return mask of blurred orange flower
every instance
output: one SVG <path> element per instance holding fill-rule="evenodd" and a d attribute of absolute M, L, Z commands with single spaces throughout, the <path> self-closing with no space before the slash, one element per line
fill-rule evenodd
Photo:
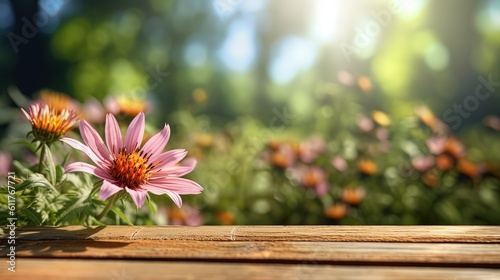
<path fill-rule="evenodd" d="M 334 219 L 332 220 L 337 220 L 341 219 L 346 216 L 348 210 L 348 206 L 346 204 L 342 203 L 337 203 L 325 209 L 324 214 L 329 218 Z"/>
<path fill-rule="evenodd" d="M 300 178 L 301 184 L 307 188 L 314 189 L 317 195 L 323 195 L 327 193 L 328 189 L 328 184 L 326 180 L 326 172 L 322 169 L 318 167 L 312 166 L 314 167 L 308 167 L 300 171 Z"/>
<path fill-rule="evenodd" d="M 341 196 L 343 201 L 348 204 L 354 206 L 360 204 L 363 199 L 365 196 L 365 189 L 362 187 L 358 187 L 356 188 L 346 188 L 342 189 L 342 193 Z"/>
<path fill-rule="evenodd" d="M 358 78 L 358 85 L 363 92 L 369 92 L 373 87 L 371 80 L 367 77 L 366 76 L 362 76 Z"/>
<path fill-rule="evenodd" d="M 192 93 L 193 100 L 198 104 L 202 104 L 206 102 L 208 98 L 208 94 L 207 94 L 206 90 L 205 90 L 201 88 L 196 88 Z"/>
<path fill-rule="evenodd" d="M 450 137 L 446 139 L 444 150 L 450 154 L 456 159 L 458 159 L 462 158 L 465 154 L 465 148 L 463 144 L 456 138 L 452 137 Z"/>
<path fill-rule="evenodd" d="M 77 117 L 80 111 L 80 105 L 77 101 L 65 94 L 47 89 L 40 90 L 39 100 L 45 104 L 46 104 L 57 114 L 61 113 L 64 110 L 70 111 L 74 111 Z"/>
<path fill-rule="evenodd" d="M 457 164 L 457 168 L 459 172 L 467 176 L 472 179 L 477 179 L 481 174 L 482 168 L 478 165 L 466 159 L 460 159 Z"/>
<path fill-rule="evenodd" d="M 134 117 L 140 113 L 149 111 L 149 103 L 145 99 L 141 99 L 132 97 L 122 96 L 109 96 L 104 99 L 104 103 L 106 110 L 114 115 L 123 114 L 129 116 Z"/>
<path fill-rule="evenodd" d="M 452 157 L 446 154 L 442 154 L 436 157 L 436 165 L 440 170 L 444 171 L 448 170 L 452 168 L 454 164 L 454 161 Z"/>
<path fill-rule="evenodd" d="M 377 167 L 376 163 L 371 160 L 365 159 L 361 159 L 359 160 L 358 160 L 357 164 L 359 171 L 363 173 L 368 175 L 372 175 L 376 173 L 377 171 Z"/>
<path fill-rule="evenodd" d="M 229 224 L 234 224 L 235 220 L 235 218 L 233 214 L 227 211 L 222 211 L 224 212 L 220 212 L 217 214 L 217 218 L 222 224 L 231 225 Z"/>
<path fill-rule="evenodd" d="M 276 166 L 282 168 L 284 168 L 291 167 L 294 163 L 296 159 L 296 155 L 293 150 L 291 146 L 287 144 L 280 144 L 278 149 L 271 154 L 271 163 Z"/>
<path fill-rule="evenodd" d="M 428 170 L 430 171 L 425 172 L 422 178 L 423 183 L 428 186 L 433 188 L 437 186 L 438 180 L 436 174 L 437 173 L 433 170 Z"/>
<path fill-rule="evenodd" d="M 423 123 L 429 127 L 433 127 L 434 126 L 437 119 L 430 109 L 426 106 L 422 105 L 415 107 L 415 112 L 416 114 Z"/>
<path fill-rule="evenodd" d="M 214 137 L 210 134 L 206 133 L 199 133 L 195 135 L 195 144 L 203 148 L 208 148 L 212 146 L 214 141 Z"/>

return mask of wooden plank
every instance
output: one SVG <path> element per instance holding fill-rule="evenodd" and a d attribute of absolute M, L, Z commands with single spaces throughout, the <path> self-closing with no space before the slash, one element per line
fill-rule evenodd
<path fill-rule="evenodd" d="M 217 279 L 225 280 L 244 279 L 292 279 L 296 280 L 303 279 L 378 279 L 397 280 L 401 279 L 420 280 L 448 279 L 463 280 L 486 280 L 500 279 L 500 270 L 471 268 L 430 268 L 392 267 L 375 267 L 371 266 L 361 267 L 324 265 L 292 264 L 261 264 L 182 262 L 150 261 L 104 260 L 58 259 L 19 259 L 15 273 L 7 271 L 4 264 L 0 267 L 0 279 L 49 279 L 53 280 L 80 279 L 101 279 L 105 280 L 132 279 Z"/>
<path fill-rule="evenodd" d="M 446 242 L 477 243 L 500 243 L 500 226 L 204 226 L 196 227 L 174 226 L 155 226 L 139 227 L 115 226 L 99 227 L 68 226 L 66 227 L 28 227 L 18 228 L 16 232 L 18 238 L 24 240 L 82 239 L 103 240 L 174 240 L 197 241 L 276 241 L 339 242 L 422 242 L 426 243 L 435 242 L 442 243 Z"/>
<path fill-rule="evenodd" d="M 500 267 L 500 244 L 433 243 L 393 243 L 359 242 L 253 242 L 236 241 L 230 242 L 206 241 L 139 240 L 119 241 L 74 240 L 54 240 L 36 241 L 24 240 L 16 243 L 16 256 L 21 257 L 93 258 L 114 259 L 155 259 L 178 260 L 215 260 L 237 262 L 255 262 L 296 263 L 304 261 L 320 264 L 397 265 L 484 267 Z M 7 252 L 3 248 L 0 256 L 4 256 Z"/>

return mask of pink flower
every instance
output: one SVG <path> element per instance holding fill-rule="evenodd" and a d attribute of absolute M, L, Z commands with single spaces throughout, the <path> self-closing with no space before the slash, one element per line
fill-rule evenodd
<path fill-rule="evenodd" d="M 11 170 L 12 160 L 13 160 L 11 154 L 7 152 L 1 151 L 0 152 L 0 176 L 4 176 L 9 172 L 13 170 Z"/>
<path fill-rule="evenodd" d="M 299 155 L 301 160 L 306 163 L 310 163 L 316 159 L 326 148 L 326 145 L 323 139 L 319 137 L 313 137 L 305 141 L 300 144 L 300 150 Z"/>
<path fill-rule="evenodd" d="M 446 142 L 446 138 L 440 137 L 432 137 L 426 140 L 426 144 L 431 154 L 436 155 L 440 154 L 444 151 Z"/>
<path fill-rule="evenodd" d="M 92 174 L 104 180 L 99 195 L 100 199 L 105 200 L 117 192 L 124 191 L 128 193 L 138 208 L 143 206 L 148 192 L 159 195 L 168 194 L 179 208 L 182 204 L 181 194 L 200 194 L 204 189 L 196 182 L 180 177 L 192 171 L 196 164 L 196 160 L 190 160 L 184 165 L 177 165 L 185 156 L 187 152 L 181 148 L 162 153 L 170 137 L 170 127 L 165 124 L 164 128 L 144 145 L 140 147 L 143 138 L 145 123 L 145 114 L 141 112 L 132 120 L 123 140 L 117 121 L 113 115 L 107 113 L 105 127 L 105 144 L 94 128 L 85 121 L 80 121 L 80 132 L 85 144 L 70 138 L 60 139 L 64 142 L 88 155 L 96 166 L 82 162 L 76 162 L 67 166 L 66 172 L 84 172 Z"/>
<path fill-rule="evenodd" d="M 335 156 L 331 161 L 332 166 L 336 168 L 338 171 L 343 172 L 347 170 L 348 166 L 347 162 L 346 161 L 343 157 L 339 156 Z"/>
<path fill-rule="evenodd" d="M 309 166 L 294 170 L 294 171 L 299 178 L 298 178 L 300 182 L 304 187 L 315 190 L 316 194 L 319 196 L 323 196 L 328 192 L 329 186 L 327 180 L 327 176 L 326 172 L 322 169 L 314 166 L 310 167 Z"/>
<path fill-rule="evenodd" d="M 416 156 L 418 157 L 414 157 L 411 161 L 411 163 L 414 169 L 420 172 L 424 172 L 431 168 L 435 163 L 434 157 L 430 156 Z"/>
<path fill-rule="evenodd" d="M 369 118 L 363 115 L 358 115 L 357 119 L 356 120 L 358 127 L 364 132 L 368 132 L 372 130 L 374 126 L 374 125 L 373 121 Z"/>

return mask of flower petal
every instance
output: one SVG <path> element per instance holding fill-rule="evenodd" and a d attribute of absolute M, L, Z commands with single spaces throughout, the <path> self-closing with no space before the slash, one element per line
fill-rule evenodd
<path fill-rule="evenodd" d="M 182 161 L 180 166 L 175 165 L 173 166 L 163 167 L 162 170 L 156 173 L 155 176 L 171 176 L 180 177 L 185 175 L 191 172 L 195 167 L 197 163 L 196 159 L 194 158 L 188 158 Z"/>
<path fill-rule="evenodd" d="M 144 204 L 146 198 L 147 192 L 146 190 L 134 190 L 127 187 L 126 186 L 126 190 L 130 195 L 137 208 L 141 208 Z"/>
<path fill-rule="evenodd" d="M 142 144 L 143 135 L 144 135 L 145 120 L 144 113 L 140 112 L 132 121 L 129 126 L 126 133 L 124 145 L 129 153 L 133 151 Z"/>
<path fill-rule="evenodd" d="M 106 172 L 98 167 L 82 162 L 75 162 L 68 165 L 65 170 L 65 173 L 79 172 L 83 172 L 91 174 L 96 176 L 102 179 L 107 180 L 113 181 L 115 179 Z"/>
<path fill-rule="evenodd" d="M 79 141 L 71 138 L 66 138 L 66 137 L 59 140 L 71 146 L 76 149 L 81 151 L 85 153 L 94 163 L 100 167 L 104 167 L 106 166 L 100 158 L 88 147 Z"/>
<path fill-rule="evenodd" d="M 176 205 L 180 208 L 182 207 L 182 199 L 179 194 L 175 192 L 161 187 L 149 185 L 149 183 L 146 187 L 148 191 L 149 191 L 154 194 L 160 195 L 165 194 L 169 195 Z"/>
<path fill-rule="evenodd" d="M 106 180 L 104 180 L 99 194 L 99 199 L 104 200 L 123 189 L 123 188 L 112 183 Z"/>
<path fill-rule="evenodd" d="M 118 124 L 115 118 L 112 114 L 107 114 L 106 117 L 105 130 L 105 134 L 106 142 L 107 146 L 113 155 L 115 156 L 119 153 L 119 149 L 123 147 L 122 138 L 121 132 Z"/>
<path fill-rule="evenodd" d="M 162 152 L 168 142 L 170 135 L 170 129 L 169 125 L 165 125 L 163 129 L 158 133 L 152 137 L 147 142 L 143 147 L 142 150 L 153 158 L 155 157 Z"/>
<path fill-rule="evenodd" d="M 166 166 L 171 166 L 177 163 L 185 157 L 187 153 L 188 152 L 183 149 L 175 149 L 164 153 L 160 154 L 154 158 L 150 158 L 149 162 L 154 164 L 155 166 L 156 167 L 152 169 L 152 172 L 158 171 L 160 169 Z"/>
<path fill-rule="evenodd" d="M 152 177 L 148 182 L 146 188 L 150 191 L 149 186 L 152 186 L 152 188 L 161 188 L 161 189 L 173 191 L 180 194 L 198 194 L 202 192 L 203 188 L 197 183 L 191 180 L 183 178 L 170 177 L 156 178 Z"/>
<path fill-rule="evenodd" d="M 32 120 L 31 116 L 22 108 L 21 109 L 26 118 L 31 122 Z"/>
<path fill-rule="evenodd" d="M 95 129 L 84 120 L 80 121 L 80 132 L 83 139 L 86 145 L 104 162 L 110 162 L 111 160 L 109 151 L 101 138 Z"/>
<path fill-rule="evenodd" d="M 329 186 L 328 185 L 325 180 L 324 182 L 320 182 L 316 187 L 316 192 L 318 196 L 322 196 L 326 194 L 328 191 Z"/>

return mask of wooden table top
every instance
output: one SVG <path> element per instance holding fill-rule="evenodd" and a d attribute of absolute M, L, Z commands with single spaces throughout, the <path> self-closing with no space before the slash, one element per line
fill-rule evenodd
<path fill-rule="evenodd" d="M 15 252 L 16 272 L 9 271 L 8 256 L 10 249 L 8 228 L 4 228 L 5 234 L 0 240 L 0 256 L 3 260 L 0 266 L 0 279 L 255 279 L 500 279 L 500 226 L 205 226 L 195 227 L 173 226 L 119 226 L 93 227 L 70 226 L 66 227 L 24 227 L 15 229 Z"/>

